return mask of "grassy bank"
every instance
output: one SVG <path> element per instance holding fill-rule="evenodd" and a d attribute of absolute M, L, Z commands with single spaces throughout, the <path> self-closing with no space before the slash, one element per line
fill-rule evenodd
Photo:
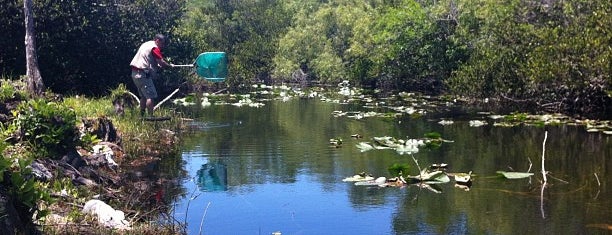
<path fill-rule="evenodd" d="M 181 129 L 181 116 L 170 109 L 160 108 L 155 111 L 155 116 L 162 116 L 173 117 L 169 120 L 161 122 L 144 121 L 136 104 L 125 107 L 123 114 L 117 114 L 113 104 L 114 97 L 91 98 L 75 96 L 64 98 L 63 103 L 74 110 L 79 119 L 105 118 L 111 120 L 119 138 L 116 142 L 121 146 L 124 154 L 121 158 L 115 159 L 119 165 L 117 176 L 122 178 L 114 188 L 120 192 L 108 196 L 108 203 L 116 209 L 124 211 L 126 215 L 126 219 L 132 223 L 131 231 L 119 231 L 107 228 L 100 228 L 101 234 L 115 233 L 142 234 L 179 234 L 184 233 L 183 227 L 174 221 L 170 213 L 171 205 L 168 204 L 171 200 L 159 200 L 159 193 L 172 186 L 161 186 L 160 182 L 173 180 L 157 175 L 150 175 L 135 177 L 135 172 L 142 168 L 147 168 L 153 165 L 158 166 L 163 159 L 173 162 L 180 161 L 178 153 L 178 139 L 175 133 Z M 83 232 L 83 227 L 76 223 L 77 233 Z M 82 219 L 86 219 L 90 216 L 83 215 Z M 89 198 L 94 195 L 82 195 Z M 152 195 L 151 191 L 158 192 Z M 52 229 L 51 233 L 58 232 Z"/>
<path fill-rule="evenodd" d="M 36 230 L 46 234 L 184 234 L 183 226 L 175 222 L 171 215 L 170 198 L 164 198 L 164 192 L 176 189 L 171 180 L 177 177 L 173 172 L 168 175 L 142 174 L 147 168 L 174 167 L 180 160 L 176 133 L 181 127 L 181 117 L 170 109 L 157 109 L 155 115 L 172 117 L 169 121 L 153 122 L 143 120 L 136 104 L 130 106 L 126 104 L 122 113 L 118 114 L 113 104 L 116 99 L 117 90 L 110 97 L 92 98 L 79 96 L 63 97 L 48 93 L 45 98 L 30 98 L 18 82 L 3 79 L 0 91 L 1 117 L 0 133 L 5 140 L 0 147 L 0 179 L 1 197 L 9 198 L 8 203 L 2 205 L 15 209 L 16 215 L 3 216 L 2 223 L 14 224 L 14 228 L 9 226 L 6 231 L 15 231 L 19 234 L 29 234 Z M 98 199 L 125 213 L 125 219 L 130 225 L 129 230 L 117 230 L 98 225 L 98 220 L 93 216 L 82 212 L 84 203 L 93 198 Z M 95 149 L 100 146 L 112 149 L 113 163 L 107 162 L 92 164 L 97 158 L 105 160 Z M 42 178 L 37 171 L 49 174 Z M 35 169 L 35 165 L 42 167 L 43 171 Z M 126 91 L 119 88 L 119 93 Z"/>

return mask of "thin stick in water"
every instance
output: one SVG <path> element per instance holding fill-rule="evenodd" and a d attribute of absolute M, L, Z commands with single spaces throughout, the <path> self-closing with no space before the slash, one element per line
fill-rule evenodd
<path fill-rule="evenodd" d="M 528 168 L 527 172 L 530 172 L 531 169 L 533 164 L 532 163 L 531 159 L 528 157 L 529 164 L 529 168 Z"/>
<path fill-rule="evenodd" d="M 416 164 L 417 167 L 419 171 L 419 178 L 422 182 L 422 172 L 417 160 L 415 159 L 413 155 L 411 155 L 411 156 L 413 160 Z"/>
<path fill-rule="evenodd" d="M 544 140 L 542 146 L 543 144 L 542 153 L 542 175 L 544 180 L 544 184 L 546 184 L 547 180 L 546 172 L 544 162 L 545 164 L 545 146 L 547 138 L 547 132 L 546 130 Z"/>
<path fill-rule="evenodd" d="M 541 203 L 540 205 L 541 215 L 544 220 L 546 217 L 544 207 L 544 200 L 543 198 L 544 190 L 546 186 L 546 182 L 543 182 L 545 183 L 541 185 L 540 204 Z"/>
<path fill-rule="evenodd" d="M 542 155 L 542 173 L 544 181 L 542 185 L 541 184 L 540 205 L 541 215 L 544 220 L 546 217 L 544 209 L 544 200 L 543 196 L 545 188 L 547 184 L 547 179 L 545 167 L 544 165 L 545 161 L 545 146 L 547 138 L 547 132 L 546 130 L 544 140 L 542 146 L 543 144 Z"/>
<path fill-rule="evenodd" d="M 202 233 L 202 229 L 204 220 L 207 213 L 207 211 L 211 203 L 212 202 L 208 202 L 207 206 L 202 217 L 201 222 L 199 228 L 199 234 L 201 235 Z"/>

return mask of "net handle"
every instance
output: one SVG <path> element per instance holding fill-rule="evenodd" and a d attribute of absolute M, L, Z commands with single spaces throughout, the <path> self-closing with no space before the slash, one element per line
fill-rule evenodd
<path fill-rule="evenodd" d="M 174 67 L 194 67 L 194 65 L 192 64 L 184 64 L 180 65 L 174 65 Z"/>

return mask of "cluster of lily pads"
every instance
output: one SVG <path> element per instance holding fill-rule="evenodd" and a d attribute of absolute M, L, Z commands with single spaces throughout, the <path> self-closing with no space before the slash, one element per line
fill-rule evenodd
<path fill-rule="evenodd" d="M 424 188 L 436 193 L 441 193 L 441 190 L 434 185 L 451 182 L 451 176 L 455 182 L 455 187 L 468 191 L 472 184 L 472 171 L 465 173 L 453 173 L 445 172 L 449 164 L 443 163 L 438 164 L 433 164 L 428 168 L 424 169 L 420 169 L 419 174 L 414 176 L 409 175 L 404 177 L 403 173 L 408 171 L 408 166 L 394 164 L 394 165 L 388 168 L 392 175 L 398 175 L 392 178 L 380 177 L 375 177 L 370 174 L 363 172 L 347 178 L 343 179 L 344 182 L 355 182 L 355 185 L 362 186 L 401 187 L 408 185 L 413 185 Z M 371 142 L 360 142 L 355 146 L 363 152 L 372 150 L 393 149 L 400 155 L 417 153 L 421 147 L 438 147 L 444 142 L 453 142 L 451 141 L 442 139 L 440 134 L 435 132 L 426 133 L 424 138 L 403 140 L 388 136 L 378 137 L 373 137 Z M 531 177 L 535 173 L 525 172 L 516 172 L 496 171 L 497 174 L 507 179 L 518 179 Z M 330 139 L 330 145 L 338 147 L 343 143 L 341 138 Z M 361 136 L 352 135 L 353 138 L 361 138 Z"/>
<path fill-rule="evenodd" d="M 482 119 L 469 120 L 469 126 L 474 127 L 486 126 L 491 124 L 497 127 L 511 127 L 521 125 L 533 125 L 537 126 L 556 125 L 584 125 L 587 132 L 600 132 L 608 135 L 612 135 L 612 121 L 608 120 L 584 120 L 574 119 L 568 116 L 561 114 L 553 114 L 535 115 L 524 113 L 514 113 L 507 115 L 489 114 L 491 113 L 482 112 L 478 114 L 484 115 Z M 443 119 L 437 123 L 443 125 L 450 125 L 455 124 L 453 120 Z"/>
<path fill-rule="evenodd" d="M 252 85 L 252 91 L 246 94 L 228 94 L 204 93 L 200 95 L 190 94 L 184 97 L 171 100 L 175 105 L 188 106 L 200 105 L 203 107 L 207 107 L 211 105 L 233 105 L 239 107 L 261 107 L 265 105 L 263 102 L 273 100 L 287 101 L 293 98 L 317 98 L 326 99 L 322 94 L 326 93 L 325 88 L 314 88 L 306 91 L 298 87 L 293 87 L 285 85 L 275 86 L 260 84 L 256 84 Z"/>
<path fill-rule="evenodd" d="M 345 117 L 357 119 L 375 117 L 392 118 L 407 114 L 413 117 L 419 117 L 430 112 L 449 110 L 449 108 L 462 105 L 465 101 L 459 98 L 447 97 L 434 97 L 405 92 L 389 95 L 384 98 L 374 98 L 369 95 L 364 95 L 361 90 L 355 88 L 351 88 L 347 81 L 339 84 L 340 90 L 338 94 L 345 96 L 342 99 L 338 98 L 334 99 L 322 98 L 321 101 L 340 103 L 360 102 L 364 104 L 363 107 L 371 109 L 378 108 L 386 108 L 391 112 L 376 112 L 372 111 L 364 112 L 349 111 L 349 112 L 339 111 L 335 111 L 331 114 L 335 117 Z M 584 126 L 587 132 L 608 134 L 606 135 L 612 135 L 612 120 L 585 120 L 575 119 L 562 114 L 547 114 L 537 115 L 517 112 L 505 115 L 494 114 L 487 112 L 481 112 L 477 114 L 484 116 L 482 118 L 468 121 L 471 127 L 479 127 L 488 125 L 492 125 L 498 127 L 511 127 L 521 125 L 533 125 L 537 126 L 554 125 L 579 125 Z M 442 119 L 438 123 L 442 125 L 451 125 L 455 122 L 450 119 Z M 374 94 L 379 93 L 376 90 Z"/>
<path fill-rule="evenodd" d="M 369 109 L 372 111 L 341 111 L 337 110 L 332 112 L 333 117 L 345 117 L 354 119 L 375 118 L 396 118 L 403 115 L 409 115 L 413 117 L 419 117 L 428 113 L 449 111 L 451 107 L 461 106 L 465 101 L 461 99 L 446 96 L 436 97 L 421 95 L 414 93 L 402 92 L 386 95 L 382 98 L 374 97 L 380 94 L 379 89 L 366 94 L 362 88 L 354 87 L 347 81 L 342 81 L 335 87 L 318 87 L 303 89 L 299 86 L 255 84 L 251 85 L 251 92 L 243 95 L 213 94 L 205 93 L 199 98 L 192 94 L 185 97 L 173 100 L 174 104 L 186 106 L 199 105 L 206 107 L 212 105 L 233 105 L 239 107 L 261 107 L 265 105 L 264 101 L 275 100 L 287 101 L 294 98 L 319 99 L 324 102 L 343 104 L 353 103 L 363 105 L 364 109 Z M 535 115 L 524 113 L 514 113 L 503 115 L 481 112 L 479 118 L 469 121 L 470 127 L 477 127 L 491 125 L 498 127 L 510 127 L 520 125 L 535 125 L 539 126 L 550 125 L 585 125 L 588 132 L 597 132 L 612 135 L 612 120 L 577 120 L 561 114 L 553 114 Z M 456 122 L 451 119 L 442 119 L 438 123 L 442 125 L 451 125 Z"/>
<path fill-rule="evenodd" d="M 346 117 L 355 119 L 359 119 L 373 117 L 389 117 L 393 118 L 405 115 L 409 115 L 413 117 L 419 117 L 431 112 L 446 109 L 456 104 L 457 100 L 449 100 L 444 97 L 419 96 L 414 93 L 401 92 L 398 94 L 392 94 L 382 98 L 374 98 L 370 95 L 364 95 L 357 90 L 351 93 L 356 95 L 343 97 L 343 99 L 337 98 L 333 99 L 325 98 L 320 99 L 325 102 L 340 103 L 340 104 L 349 103 L 362 103 L 364 108 L 374 110 L 388 110 L 384 112 L 366 111 L 350 111 L 346 112 L 342 111 L 335 111 L 331 114 L 337 117 Z"/>
<path fill-rule="evenodd" d="M 372 138 L 373 142 L 360 142 L 356 144 L 357 148 L 364 152 L 372 150 L 393 149 L 400 155 L 407 154 L 413 154 L 418 152 L 421 147 L 435 148 L 440 146 L 442 142 L 453 142 L 451 141 L 442 139 L 439 133 L 427 133 L 424 138 L 408 139 L 398 139 L 390 136 L 376 137 Z"/>
<path fill-rule="evenodd" d="M 399 176 L 390 178 L 382 177 L 375 177 L 370 174 L 363 172 L 343 179 L 342 182 L 354 182 L 354 185 L 359 186 L 399 187 L 403 187 L 409 185 L 417 186 L 421 188 L 427 189 L 435 193 L 440 193 L 443 191 L 434 185 L 449 183 L 449 182 L 454 181 L 455 183 L 454 187 L 468 191 L 469 191 L 472 185 L 474 175 L 471 170 L 467 173 L 451 173 L 446 171 L 449 164 L 441 163 L 439 164 L 433 164 L 428 168 L 420 170 L 419 175 L 409 175 L 404 177 L 401 170 L 396 174 Z M 496 173 L 501 177 L 511 180 L 516 179 L 521 179 L 530 177 L 534 175 L 534 173 L 528 172 L 515 172 L 497 171 Z"/>
<path fill-rule="evenodd" d="M 335 117 L 346 117 L 356 119 L 360 119 L 373 117 L 394 118 L 402 115 L 407 114 L 413 117 L 419 117 L 428 113 L 432 112 L 448 110 L 452 107 L 461 105 L 465 101 L 457 98 L 447 97 L 436 97 L 414 94 L 416 93 L 401 92 L 397 94 L 392 94 L 383 98 L 374 98 L 370 95 L 364 95 L 361 90 L 355 88 L 351 88 L 347 81 L 339 84 L 340 90 L 338 94 L 343 95 L 343 98 L 330 99 L 323 97 L 321 101 L 340 103 L 361 102 L 366 109 L 384 108 L 389 110 L 389 112 L 381 112 L 369 111 L 365 112 L 353 111 L 335 111 L 331 113 Z M 498 127 L 511 127 L 521 125 L 533 125 L 537 126 L 556 125 L 584 125 L 587 132 L 600 133 L 612 135 L 612 120 L 585 120 L 575 119 L 562 114 L 547 114 L 537 115 L 517 112 L 505 115 L 494 114 L 487 112 L 480 112 L 481 118 L 468 121 L 471 127 L 479 127 L 488 125 L 492 125 Z M 450 119 L 442 119 L 438 123 L 442 125 L 451 125 L 455 122 Z M 379 93 L 375 90 L 374 94 Z"/>
<path fill-rule="evenodd" d="M 363 172 L 350 177 L 343 178 L 343 182 L 354 182 L 354 185 L 359 186 L 399 187 L 403 187 L 409 185 L 417 186 L 421 188 L 427 189 L 435 193 L 440 193 L 443 191 L 434 185 L 447 183 L 451 182 L 451 176 L 455 182 L 455 187 L 457 187 L 469 191 L 472 184 L 472 172 L 466 173 L 447 173 L 445 170 L 448 164 L 434 164 L 428 169 L 424 169 L 420 171 L 419 175 L 409 175 L 405 177 L 400 172 L 399 176 L 390 178 L 382 177 L 375 177 L 370 174 Z"/>

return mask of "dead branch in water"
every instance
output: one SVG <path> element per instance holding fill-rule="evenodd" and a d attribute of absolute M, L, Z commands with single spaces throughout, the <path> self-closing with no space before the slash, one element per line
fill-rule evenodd
<path fill-rule="evenodd" d="M 542 218 L 545 219 L 546 217 L 546 215 L 544 209 L 544 196 L 543 198 L 545 188 L 547 184 L 547 171 L 546 173 L 544 162 L 545 164 L 545 146 L 547 138 L 547 132 L 546 130 L 545 134 L 542 146 L 543 146 L 542 151 L 542 174 L 544 182 L 543 183 L 541 186 L 540 199 L 540 207 Z"/>
<path fill-rule="evenodd" d="M 600 180 L 599 179 L 597 173 L 594 173 L 594 175 L 597 181 L 599 187 L 600 186 L 601 186 Z"/>
<path fill-rule="evenodd" d="M 422 182 L 422 171 L 419 165 L 417 160 L 415 159 L 413 155 L 411 155 L 411 156 L 417 167 L 419 171 L 419 178 Z"/>
<path fill-rule="evenodd" d="M 545 134 L 542 146 L 543 146 L 542 151 L 542 158 L 541 156 L 542 162 L 542 175 L 544 180 L 544 184 L 548 183 L 547 182 L 547 174 L 545 168 L 545 149 L 547 137 L 547 132 L 546 130 Z"/>

